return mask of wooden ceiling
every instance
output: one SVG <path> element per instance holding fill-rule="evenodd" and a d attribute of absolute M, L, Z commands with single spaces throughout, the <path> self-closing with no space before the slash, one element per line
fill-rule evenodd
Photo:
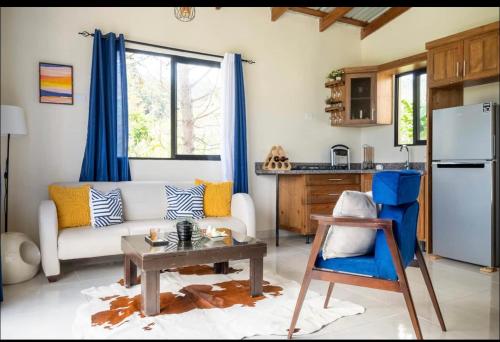
<path fill-rule="evenodd" d="M 385 25 L 389 22 L 411 8 L 409 7 L 346 7 L 283 7 L 271 7 L 271 20 L 276 21 L 287 12 L 297 12 L 312 16 L 319 18 L 319 31 L 323 32 L 335 23 L 339 22 L 361 27 L 361 39 L 363 39 Z"/>

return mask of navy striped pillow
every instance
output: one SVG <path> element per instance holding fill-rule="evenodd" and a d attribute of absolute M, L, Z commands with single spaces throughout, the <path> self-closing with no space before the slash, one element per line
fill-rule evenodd
<path fill-rule="evenodd" d="M 171 220 L 186 217 L 197 219 L 201 219 L 205 217 L 203 206 L 203 200 L 205 188 L 205 184 L 202 184 L 191 188 L 184 189 L 177 188 L 173 186 L 167 185 L 165 187 L 168 205 L 165 218 Z"/>
<path fill-rule="evenodd" d="M 113 190 L 108 193 L 104 193 L 91 188 L 89 194 L 90 204 L 91 220 L 93 228 L 97 228 L 123 223 L 123 212 L 121 196 L 121 192 L 118 188 Z"/>

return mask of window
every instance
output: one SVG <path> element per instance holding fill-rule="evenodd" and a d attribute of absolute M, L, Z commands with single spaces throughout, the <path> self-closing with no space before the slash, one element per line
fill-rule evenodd
<path fill-rule="evenodd" d="M 413 71 L 396 75 L 395 90 L 395 146 L 404 145 L 425 145 L 427 138 L 427 106 L 426 102 L 427 92 L 427 76 L 425 68 Z"/>
<path fill-rule="evenodd" d="M 131 49 L 126 49 L 129 117 L 129 157 L 148 159 L 191 159 L 220 160 L 221 124 L 222 113 L 220 103 L 221 92 L 220 77 L 220 62 L 210 61 Z"/>

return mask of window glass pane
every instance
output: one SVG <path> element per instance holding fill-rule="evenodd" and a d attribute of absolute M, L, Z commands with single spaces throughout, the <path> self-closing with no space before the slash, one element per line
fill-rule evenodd
<path fill-rule="evenodd" d="M 177 63 L 177 137 L 177 154 L 184 155 L 220 155 L 221 119 L 222 116 L 220 104 L 221 91 L 220 80 L 220 68 L 211 66 L 181 63 Z"/>
<path fill-rule="evenodd" d="M 413 80 L 414 74 L 407 74 L 409 75 L 400 76 L 398 80 L 398 99 L 397 103 L 398 107 L 398 129 L 399 127 L 398 136 L 398 144 L 413 144 Z"/>
<path fill-rule="evenodd" d="M 427 102 L 426 104 L 427 96 L 427 75 L 422 73 L 419 77 L 419 93 L 420 97 L 419 102 L 419 130 L 418 128 L 419 136 L 419 140 L 427 140 Z"/>
<path fill-rule="evenodd" d="M 129 126 L 129 157 L 158 158 L 171 158 L 171 88 L 171 58 L 167 57 L 142 53 L 126 52 L 128 92 Z"/>

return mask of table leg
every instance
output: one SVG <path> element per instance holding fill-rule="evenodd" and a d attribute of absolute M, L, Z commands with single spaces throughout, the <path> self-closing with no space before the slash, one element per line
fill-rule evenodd
<path fill-rule="evenodd" d="M 251 296 L 253 297 L 257 296 L 261 296 L 263 292 L 263 258 L 262 257 L 258 258 L 254 258 L 250 259 L 250 288 Z"/>
<path fill-rule="evenodd" d="M 160 295 L 159 291 L 160 279 L 160 271 L 143 271 L 141 277 L 141 293 L 142 291 L 141 309 L 144 315 L 148 316 L 157 315 L 160 311 Z"/>
<path fill-rule="evenodd" d="M 130 287 L 137 284 L 137 267 L 133 262 L 129 256 L 125 255 L 124 258 L 124 273 L 125 287 L 129 288 Z"/>
<path fill-rule="evenodd" d="M 228 274 L 229 270 L 229 264 L 227 261 L 225 262 L 214 263 L 214 272 L 217 274 Z"/>
<path fill-rule="evenodd" d="M 279 200 L 279 174 L 276 174 L 276 201 L 275 205 L 276 209 L 275 226 L 275 237 L 276 241 L 275 242 L 276 246 L 279 246 L 279 230 L 280 224 L 279 215 L 280 211 Z"/>

